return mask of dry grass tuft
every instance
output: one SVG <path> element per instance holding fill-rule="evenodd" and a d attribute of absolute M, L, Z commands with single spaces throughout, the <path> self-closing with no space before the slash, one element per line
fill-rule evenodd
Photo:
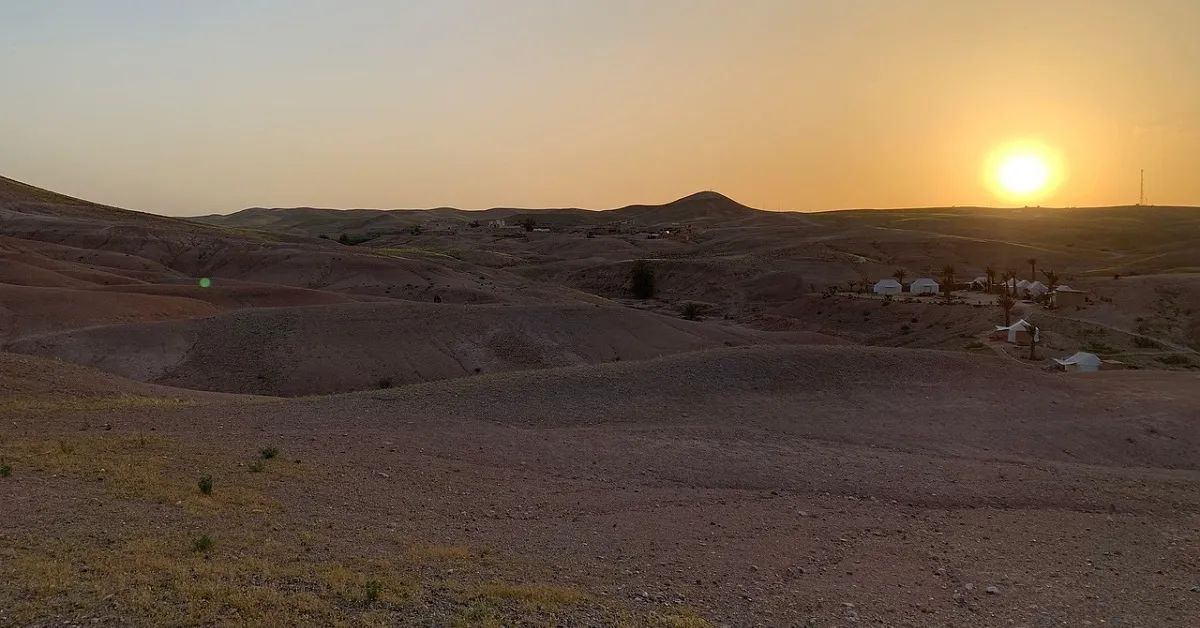
<path fill-rule="evenodd" d="M 344 622 L 356 613 L 374 590 L 373 604 L 384 612 L 409 608 L 420 588 L 415 579 L 389 567 L 365 565 L 355 567 L 339 562 L 310 562 L 287 552 L 284 545 L 251 538 L 223 540 L 221 544 L 184 539 L 175 541 L 158 537 L 132 539 L 113 548 L 99 547 L 84 540 L 73 542 L 47 540 L 0 548 L 0 574 L 16 585 L 0 593 L 0 606 L 9 606 L 13 620 L 24 621 L 72 611 L 108 597 L 121 615 L 139 617 L 153 625 L 235 623 L 253 625 L 326 625 Z"/>
<path fill-rule="evenodd" d="M 234 468 L 235 464 L 219 460 L 172 440 L 143 435 L 132 436 L 89 436 L 57 441 L 22 440 L 9 442 L 0 447 L 0 453 L 26 469 L 72 476 L 88 481 L 101 482 L 108 492 L 119 498 L 141 500 L 165 504 L 177 504 L 190 514 L 212 513 L 229 507 L 265 510 L 276 508 L 278 504 L 264 495 L 265 481 L 251 481 L 255 476 L 230 473 L 221 483 L 221 489 L 210 495 L 201 495 L 196 489 L 196 472 L 212 467 Z"/>

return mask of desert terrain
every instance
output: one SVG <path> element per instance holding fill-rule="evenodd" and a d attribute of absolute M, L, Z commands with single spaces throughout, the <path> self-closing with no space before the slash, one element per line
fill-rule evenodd
<path fill-rule="evenodd" d="M 1200 626 L 1200 369 L 1200 209 L 1167 207 L 858 210 L 801 214 L 755 210 L 714 192 L 605 211 L 575 209 L 401 210 L 266 208 L 183 219 L 102 206 L 0 177 L 0 626 L 646 626 L 668 628 L 767 626 Z M 1032 281 L 1054 276 L 1087 296 L 1071 308 L 1018 299 L 1008 317 L 1037 324 L 1042 340 L 1031 349 L 989 338 L 1005 318 L 995 292 L 966 285 L 988 268 Z M 873 295 L 869 284 L 895 275 L 942 280 L 948 265 L 956 278 L 948 295 Z M 1056 372 L 1054 359 L 1085 350 L 1127 368 L 1090 373 Z M 653 294 L 635 293 L 648 273 Z"/>

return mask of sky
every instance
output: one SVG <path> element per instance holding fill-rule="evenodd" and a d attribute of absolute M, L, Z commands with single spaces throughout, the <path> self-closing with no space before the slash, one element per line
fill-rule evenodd
<path fill-rule="evenodd" d="M 1137 203 L 1141 169 L 1145 170 L 1147 204 L 1200 204 L 1200 36 L 1200 1 L 1186 0 L 208 0 L 0 0 L 0 175 L 90 200 L 168 215 L 227 213 L 249 207 L 608 207 L 669 201 L 701 190 L 715 190 L 753 207 L 779 210 L 1025 204 L 1076 206 Z M 991 184 L 995 160 L 1015 145 L 1035 147 L 1052 165 L 1051 186 L 1030 198 L 1008 198 Z"/>

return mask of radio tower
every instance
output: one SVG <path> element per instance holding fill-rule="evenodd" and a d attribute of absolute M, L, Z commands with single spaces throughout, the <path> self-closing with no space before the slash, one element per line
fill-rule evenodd
<path fill-rule="evenodd" d="M 1139 206 L 1145 205 L 1144 184 L 1144 168 L 1140 172 L 1141 179 L 1140 182 L 1140 187 Z"/>

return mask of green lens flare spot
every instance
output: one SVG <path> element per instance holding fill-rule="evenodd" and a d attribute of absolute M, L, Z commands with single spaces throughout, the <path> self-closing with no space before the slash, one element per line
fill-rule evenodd
<path fill-rule="evenodd" d="M 199 286 L 202 288 L 207 288 L 211 287 L 212 283 L 211 279 L 207 278 L 201 278 L 199 281 Z"/>

